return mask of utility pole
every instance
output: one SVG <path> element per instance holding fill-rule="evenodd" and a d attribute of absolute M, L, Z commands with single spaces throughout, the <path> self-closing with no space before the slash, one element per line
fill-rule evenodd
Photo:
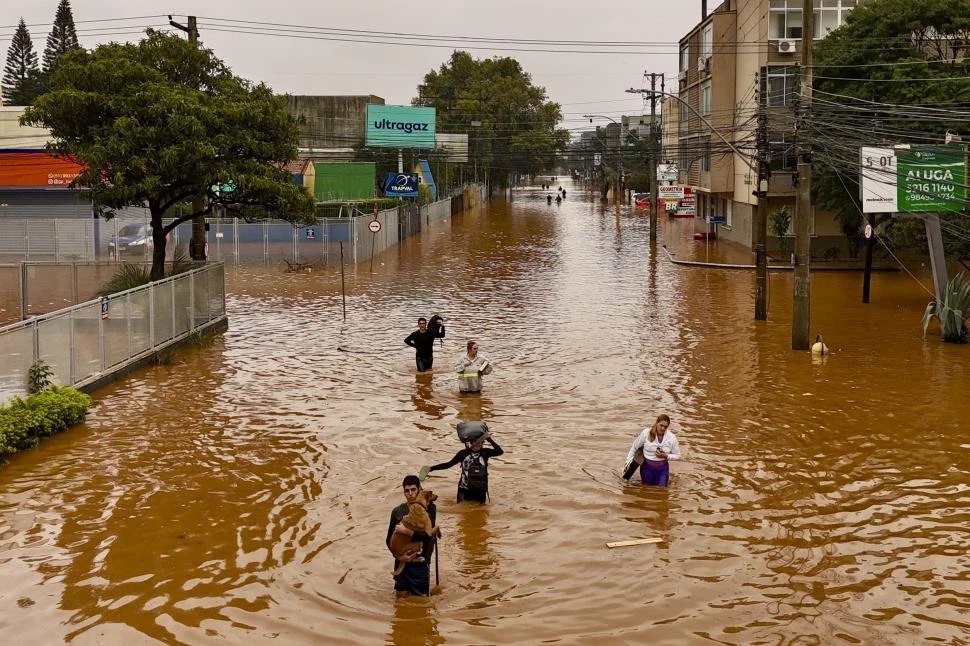
<path fill-rule="evenodd" d="M 192 235 L 189 247 L 189 252 L 191 260 L 206 261 L 206 241 L 205 218 L 202 214 L 193 218 L 192 223 Z M 188 16 L 186 25 L 184 26 L 174 21 L 170 14 L 169 22 L 172 27 L 187 33 L 188 41 L 198 47 L 199 35 L 196 16 Z M 201 213 L 205 208 L 205 202 L 204 195 L 197 195 L 192 197 L 192 213 Z"/>
<path fill-rule="evenodd" d="M 664 74 L 650 73 L 650 96 L 651 110 L 649 158 L 649 182 L 651 198 L 650 215 L 650 242 L 656 242 L 657 238 L 659 190 L 659 182 L 657 177 L 660 148 L 661 130 L 657 123 L 656 113 L 657 99 L 657 82 L 659 77 L 660 85 L 660 96 L 665 94 Z M 644 76 L 648 75 L 645 71 Z"/>
<path fill-rule="evenodd" d="M 767 192 L 768 188 L 767 183 L 770 179 L 770 151 L 768 143 L 766 97 L 760 89 L 757 93 L 758 99 L 758 112 L 756 137 L 758 162 L 757 167 L 757 186 L 753 194 L 758 199 L 754 222 L 754 236 L 756 259 L 756 288 L 755 319 L 762 321 L 767 320 L 767 255 L 766 251 L 768 208 Z M 758 87 L 764 87 L 761 83 L 761 79 L 757 79 Z"/>
<path fill-rule="evenodd" d="M 798 180 L 794 226 L 795 240 L 795 259 L 793 289 L 792 337 L 792 350 L 808 350 L 810 346 L 810 313 L 811 293 L 810 270 L 810 234 L 813 215 L 811 205 L 812 159 L 811 145 L 807 132 L 798 138 L 798 129 L 805 130 L 801 127 L 811 111 L 812 103 L 814 24 L 813 3 L 804 1 L 802 15 L 802 48 L 800 78 L 801 96 L 796 123 L 796 137 L 799 144 Z"/>

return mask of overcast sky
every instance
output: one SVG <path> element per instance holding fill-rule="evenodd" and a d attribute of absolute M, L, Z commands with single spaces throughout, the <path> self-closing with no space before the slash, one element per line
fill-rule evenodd
<path fill-rule="evenodd" d="M 409 104 L 424 74 L 446 62 L 454 48 L 468 49 L 474 57 L 509 56 L 518 59 L 537 85 L 545 87 L 550 99 L 561 104 L 568 129 L 589 127 L 583 113 L 612 116 L 642 113 L 643 103 L 636 95 L 623 93 L 629 87 L 642 87 L 644 71 L 677 74 L 677 41 L 701 19 L 701 0 L 632 0 L 543 2 L 535 0 L 291 0 L 282 3 L 263 0 L 179 0 L 171 3 L 143 0 L 73 0 L 72 7 L 82 45 L 89 47 L 112 40 L 136 40 L 145 26 L 168 27 L 167 13 L 183 24 L 186 14 L 197 14 L 202 42 L 230 65 L 238 76 L 269 84 L 276 92 L 298 94 L 372 94 L 383 97 L 388 104 Z M 28 25 L 38 54 L 42 53 L 58 0 L 5 0 L 0 25 L 0 49 L 5 56 L 16 24 L 22 16 Z M 268 35 L 238 31 L 265 32 L 267 23 L 311 28 L 358 30 L 455 37 L 445 41 L 424 40 L 420 46 L 376 44 L 372 35 L 349 35 L 372 42 L 339 42 L 321 39 L 321 34 Z M 495 44 L 477 44 L 487 49 L 472 49 L 466 38 L 491 38 L 598 42 L 601 50 L 617 50 L 606 44 L 633 41 L 643 44 L 626 48 L 624 53 L 558 53 L 495 50 Z M 509 48 L 554 49 L 550 44 L 506 43 Z M 565 48 L 586 50 L 589 46 L 576 45 Z"/>

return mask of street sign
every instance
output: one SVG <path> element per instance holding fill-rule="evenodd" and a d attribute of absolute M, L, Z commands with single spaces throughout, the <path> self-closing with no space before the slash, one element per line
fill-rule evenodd
<path fill-rule="evenodd" d="M 382 228 L 381 222 L 375 219 L 368 223 L 368 228 L 372 233 L 376 234 L 380 232 Z"/>
<path fill-rule="evenodd" d="M 100 302 L 101 308 L 101 319 L 106 321 L 109 317 L 109 297 L 102 297 Z"/>
<path fill-rule="evenodd" d="M 219 184 L 214 184 L 209 187 L 210 192 L 217 196 L 234 193 L 236 187 L 234 181 L 231 180 L 227 182 Z"/>
<path fill-rule="evenodd" d="M 658 191 L 659 197 L 666 201 L 671 201 L 676 202 L 684 197 L 684 187 L 680 185 L 676 185 L 670 186 L 662 185 L 658 187 Z"/>
<path fill-rule="evenodd" d="M 415 197 L 419 196 L 419 180 L 417 174 L 413 173 L 388 173 L 385 178 L 385 183 L 384 188 L 385 196 L 392 197 Z"/>
<path fill-rule="evenodd" d="M 901 145 L 893 148 L 883 147 L 863 147 L 860 152 L 861 170 L 860 195 L 864 213 L 898 213 L 951 212 L 963 210 L 967 196 L 966 182 L 967 176 L 967 155 L 965 146 L 923 145 Z"/>
<path fill-rule="evenodd" d="M 679 171 L 677 165 L 673 164 L 657 164 L 657 181 L 677 181 L 679 178 Z"/>
<path fill-rule="evenodd" d="M 726 224 L 727 220 L 726 215 L 716 215 L 712 214 L 708 216 L 708 222 L 712 224 Z"/>
<path fill-rule="evenodd" d="M 864 236 L 866 240 L 867 240 L 871 239 L 873 232 L 873 230 L 871 224 L 866 224 L 864 230 Z"/>

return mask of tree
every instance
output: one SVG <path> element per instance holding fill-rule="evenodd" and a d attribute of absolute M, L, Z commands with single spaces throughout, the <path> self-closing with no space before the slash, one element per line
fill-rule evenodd
<path fill-rule="evenodd" d="M 556 167 L 556 154 L 564 149 L 569 137 L 568 132 L 555 128 L 562 116 L 560 106 L 547 100 L 545 89 L 533 85 L 530 75 L 513 58 L 475 59 L 467 52 L 455 51 L 448 62 L 426 74 L 412 105 L 435 107 L 437 116 L 436 128 L 441 132 L 469 134 L 470 155 L 477 165 L 485 168 L 490 185 L 507 186 L 510 173 L 533 175 Z"/>
<path fill-rule="evenodd" d="M 23 106 L 30 105 L 41 92 L 42 83 L 37 54 L 34 50 L 31 38 L 24 20 L 21 18 L 8 50 L 2 81 L 2 87 L 4 103 L 8 105 Z"/>
<path fill-rule="evenodd" d="M 86 167 L 75 182 L 75 187 L 86 188 L 95 205 L 110 217 L 112 209 L 147 205 L 150 212 L 154 247 L 151 278 L 156 281 L 164 276 L 166 235 L 182 222 L 207 214 L 220 204 L 236 216 L 268 215 L 297 223 L 313 224 L 314 199 L 301 187 L 296 187 L 281 166 L 296 156 L 297 129 L 295 121 L 284 111 L 283 100 L 263 84 L 255 85 L 233 76 L 230 69 L 211 52 L 176 37 L 150 31 L 138 44 L 104 44 L 91 52 L 76 48 L 63 54 L 52 72 L 49 89 L 21 118 L 23 124 L 50 128 L 52 135 L 51 151 L 74 158 Z M 173 207 L 197 194 L 205 194 L 203 210 L 178 214 L 169 221 L 163 221 Z"/>
<path fill-rule="evenodd" d="M 845 237 L 857 239 L 862 222 L 859 198 L 859 148 L 863 146 L 942 142 L 947 131 L 962 132 L 967 141 L 967 108 L 970 104 L 970 58 L 966 57 L 970 34 L 970 0 L 882 0 L 857 7 L 849 14 L 845 24 L 818 43 L 814 54 L 815 94 L 808 130 L 814 146 L 813 199 L 819 207 L 835 212 Z M 970 227 L 964 214 L 943 214 L 944 241 L 948 253 L 961 258 L 970 257 Z M 892 219 L 887 237 L 900 242 L 925 241 L 920 220 Z"/>
<path fill-rule="evenodd" d="M 54 24 L 48 37 L 43 55 L 43 69 L 45 73 L 50 73 L 56 60 L 59 55 L 71 49 L 75 49 L 80 47 L 77 36 L 72 12 L 69 0 L 60 0 L 55 16 Z"/>

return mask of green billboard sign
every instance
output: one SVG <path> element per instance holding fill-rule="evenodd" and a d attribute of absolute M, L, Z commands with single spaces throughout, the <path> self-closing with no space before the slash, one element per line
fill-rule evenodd
<path fill-rule="evenodd" d="M 371 104 L 367 105 L 367 119 L 365 135 L 366 145 L 370 147 L 403 148 L 418 148 L 433 149 L 435 145 L 436 110 L 432 107 L 397 106 Z"/>
<path fill-rule="evenodd" d="M 941 212 L 964 211 L 967 195 L 966 184 L 967 172 L 967 160 L 965 148 L 927 145 L 913 145 L 908 151 L 899 151 L 896 157 L 897 167 L 897 212 Z"/>

